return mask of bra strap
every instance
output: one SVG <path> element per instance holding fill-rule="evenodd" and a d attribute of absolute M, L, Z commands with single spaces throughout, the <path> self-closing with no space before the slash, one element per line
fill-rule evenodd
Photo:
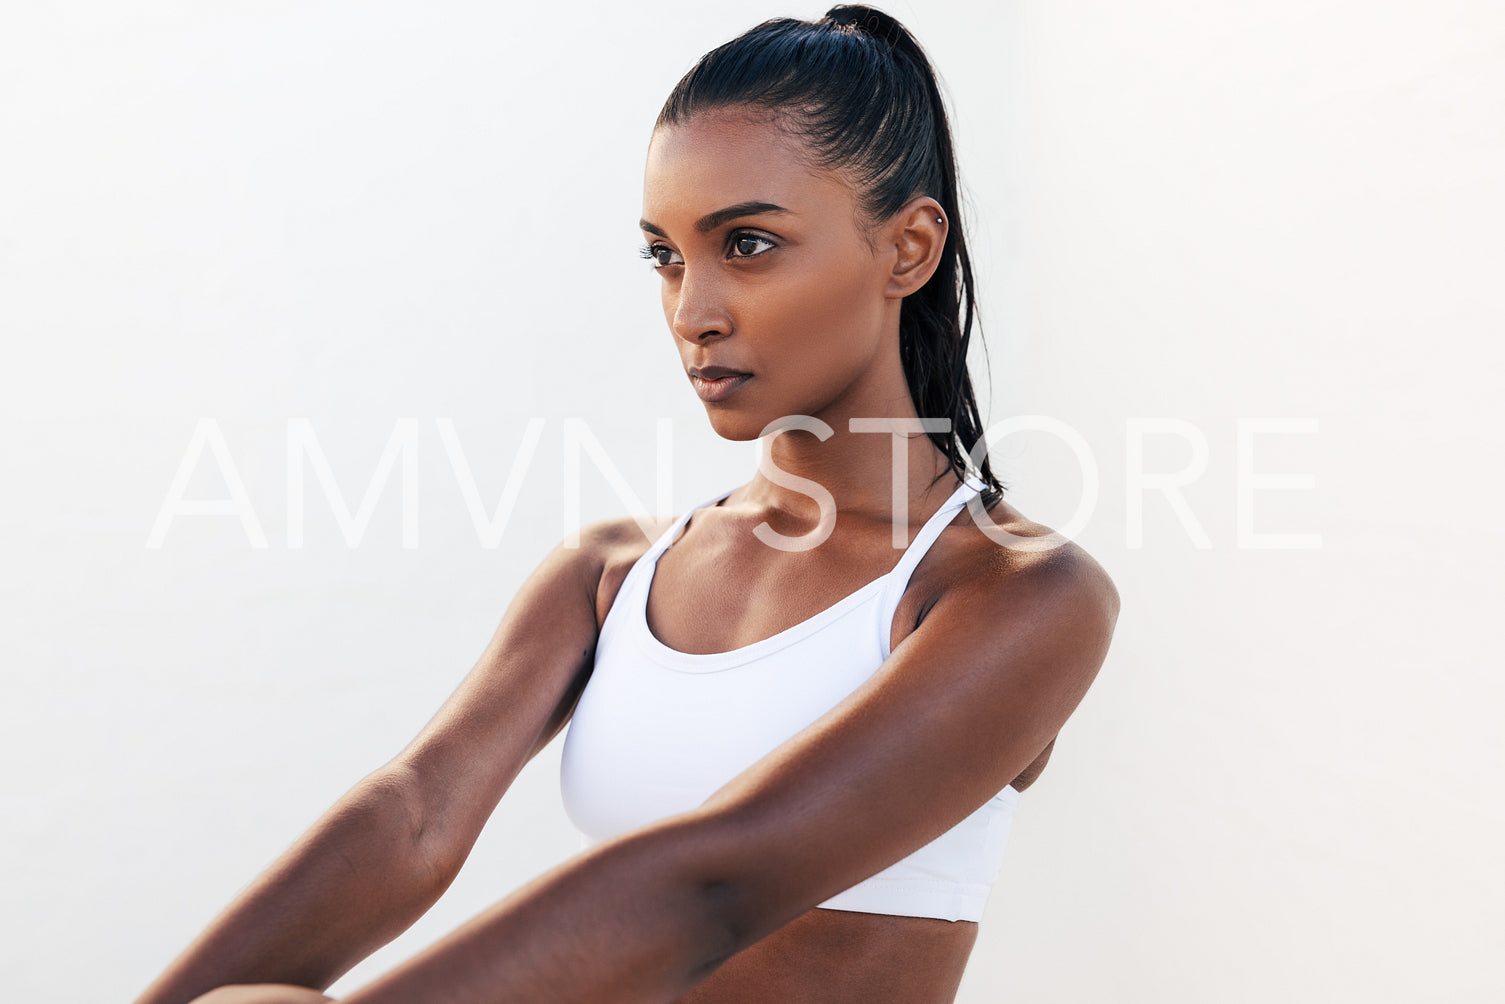
<path fill-rule="evenodd" d="M 965 507 L 972 498 L 986 488 L 985 483 L 970 474 L 940 508 L 928 519 L 891 572 L 885 594 L 891 606 L 896 606 L 899 598 L 903 593 L 914 570 L 946 527 L 959 511 Z"/>
<path fill-rule="evenodd" d="M 669 547 L 694 515 L 702 509 L 716 505 L 727 498 L 736 489 L 730 489 L 711 497 L 688 509 L 678 517 L 670 527 L 656 540 L 639 560 L 639 564 L 652 563 Z"/>
<path fill-rule="evenodd" d="M 902 594 L 914 569 L 923 558 L 948 523 L 975 496 L 987 487 L 980 479 L 970 475 L 926 522 L 889 574 L 888 592 Z M 651 546 L 638 561 L 634 568 L 653 564 L 678 536 L 696 512 L 725 500 L 736 489 L 730 489 L 711 497 L 685 511 Z"/>

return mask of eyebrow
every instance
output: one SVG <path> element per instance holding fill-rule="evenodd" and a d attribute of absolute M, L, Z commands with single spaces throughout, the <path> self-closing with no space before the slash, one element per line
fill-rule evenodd
<path fill-rule="evenodd" d="M 709 233 L 731 220 L 745 216 L 768 214 L 786 214 L 792 211 L 778 205 L 760 201 L 748 201 L 711 212 L 695 222 L 694 227 L 698 232 Z M 640 227 L 643 231 L 667 238 L 667 233 L 661 228 L 645 219 L 641 219 Z"/>

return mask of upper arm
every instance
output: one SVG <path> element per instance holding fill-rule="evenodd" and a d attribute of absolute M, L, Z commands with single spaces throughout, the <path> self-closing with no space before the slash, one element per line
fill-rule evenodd
<path fill-rule="evenodd" d="M 417 840 L 424 857 L 443 870 L 458 869 L 502 795 L 526 763 L 554 737 L 567 721 L 592 668 L 598 631 L 597 604 L 603 572 L 619 548 L 631 544 L 618 520 L 585 528 L 578 547 L 560 545 L 550 553 L 520 587 L 483 652 L 450 697 L 415 738 L 385 769 L 400 779 L 412 809 Z M 643 537 L 633 524 L 641 550 Z"/>
<path fill-rule="evenodd" d="M 706 855 L 692 865 L 725 895 L 731 928 L 750 941 L 761 937 L 799 914 L 908 855 L 954 826 L 1005 787 L 1052 741 L 1084 695 L 1106 656 L 1118 610 L 1118 596 L 1109 578 L 1086 553 L 1071 545 L 1044 556 L 997 558 L 948 589 L 875 674 L 837 706 L 720 789 L 697 811 L 690 825 L 701 828 Z"/>

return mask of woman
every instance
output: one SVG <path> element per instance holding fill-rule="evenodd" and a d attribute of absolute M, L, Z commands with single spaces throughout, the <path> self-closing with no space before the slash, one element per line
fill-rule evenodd
<path fill-rule="evenodd" d="M 1119 606 L 1112 582 L 1084 551 L 1008 506 L 979 446 L 982 428 L 965 362 L 973 293 L 945 110 L 925 56 L 898 22 L 866 7 L 836 7 L 821 22 L 770 21 L 706 55 L 669 96 L 649 144 L 642 225 L 681 362 L 718 435 L 734 440 L 767 437 L 763 464 L 748 483 L 686 512 L 647 540 L 631 519 L 597 524 L 549 556 L 523 586 L 475 668 L 412 745 L 346 795 L 163 974 L 139 1003 L 265 1004 L 328 1000 L 318 991 L 417 919 L 447 889 L 497 802 L 524 764 L 567 725 L 563 783 L 570 814 L 596 844 L 345 1001 L 349 1002 L 492 1001 L 951 1001 L 959 984 L 1019 793 L 1033 782 L 1105 657 Z"/>

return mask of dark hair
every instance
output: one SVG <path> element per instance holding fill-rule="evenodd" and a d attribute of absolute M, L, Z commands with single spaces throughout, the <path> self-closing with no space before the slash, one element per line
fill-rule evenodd
<path fill-rule="evenodd" d="M 927 433 L 959 478 L 968 474 L 969 447 L 978 444 L 978 473 L 996 500 L 1007 488 L 992 474 L 981 439 L 984 431 L 966 360 L 975 314 L 974 280 L 961 222 L 958 178 L 946 109 L 933 70 L 917 42 L 896 19 L 869 6 L 835 6 L 817 23 L 782 17 L 766 21 L 704 55 L 670 92 L 656 125 L 675 125 L 704 110 L 747 105 L 774 113 L 780 124 L 797 132 L 821 166 L 842 170 L 857 186 L 862 211 L 874 222 L 885 220 L 918 194 L 930 196 L 940 204 L 949 223 L 941 262 L 927 284 L 903 300 L 900 321 L 900 353 L 909 389 L 919 416 L 950 418 L 951 431 Z"/>

